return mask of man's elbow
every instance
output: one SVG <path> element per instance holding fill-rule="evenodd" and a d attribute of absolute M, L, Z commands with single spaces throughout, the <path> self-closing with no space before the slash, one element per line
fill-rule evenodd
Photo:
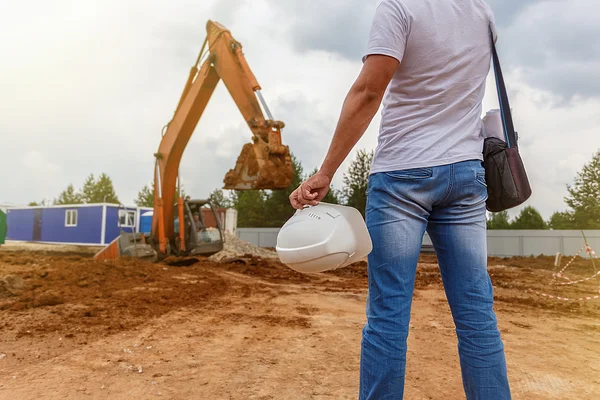
<path fill-rule="evenodd" d="M 375 103 L 379 104 L 383 97 L 385 91 L 385 87 L 383 88 L 378 85 L 371 83 L 368 81 L 357 81 L 352 90 L 352 95 L 358 99 L 361 104 L 368 105 Z"/>
<path fill-rule="evenodd" d="M 354 90 L 364 104 L 370 104 L 375 103 L 379 105 L 392 78 L 398 68 L 399 62 L 396 58 L 382 55 L 371 55 L 366 60 L 359 76 L 354 85 Z"/>

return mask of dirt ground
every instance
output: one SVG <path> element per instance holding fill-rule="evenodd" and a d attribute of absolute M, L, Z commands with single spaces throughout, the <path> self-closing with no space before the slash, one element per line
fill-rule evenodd
<path fill-rule="evenodd" d="M 360 345 L 367 285 L 366 263 L 361 263 L 333 273 L 307 276 L 298 274 L 276 261 L 248 258 L 221 264 L 204 259 L 192 266 L 180 267 L 129 260 L 112 263 L 95 262 L 89 254 L 70 252 L 26 251 L 22 249 L 7 251 L 0 248 L 0 278 L 5 278 L 0 291 L 0 399 L 342 399 L 357 399 Z M 564 303 L 541 298 L 526 291 L 530 288 L 565 297 L 597 295 L 599 283 L 595 280 L 557 289 L 551 285 L 553 258 L 490 259 L 490 271 L 496 291 L 496 308 L 507 353 L 511 384 L 515 399 L 600 399 L 600 300 Z M 463 399 L 454 328 L 434 256 L 423 255 L 419 264 L 410 335 L 406 387 L 406 399 Z M 581 259 L 565 272 L 572 279 L 593 275 L 592 265 Z"/>

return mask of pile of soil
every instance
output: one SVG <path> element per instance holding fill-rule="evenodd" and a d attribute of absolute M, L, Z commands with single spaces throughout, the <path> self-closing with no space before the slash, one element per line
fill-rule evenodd
<path fill-rule="evenodd" d="M 4 277 L 0 277 L 0 299 L 10 297 L 17 296 L 24 288 L 24 282 L 19 276 L 15 275 L 8 275 Z"/>
<path fill-rule="evenodd" d="M 0 268 L 3 294 L 0 298 L 0 329 L 42 334 L 62 328 L 72 333 L 118 331 L 131 328 L 147 320 L 180 308 L 202 309 L 228 301 L 227 293 L 260 291 L 268 284 L 308 285 L 315 290 L 361 292 L 367 288 L 368 269 L 364 261 L 342 269 L 321 274 L 300 274 L 275 259 L 276 253 L 258 248 L 236 238 L 229 241 L 229 254 L 237 257 L 228 259 L 222 256 L 218 262 L 205 258 L 190 267 L 177 267 L 134 259 L 123 259 L 113 262 L 98 262 L 89 255 L 59 253 L 43 254 L 32 252 L 0 252 Z M 572 298 L 598 293 L 598 283 L 596 279 L 572 286 L 555 287 L 550 284 L 553 270 L 537 268 L 552 263 L 552 256 L 534 260 L 500 260 L 507 264 L 518 264 L 523 266 L 495 266 L 495 260 L 490 260 L 490 275 L 497 291 L 496 298 L 500 307 L 506 305 L 566 312 L 597 317 L 600 313 L 600 301 L 563 303 L 538 297 L 527 291 L 531 289 Z M 442 284 L 434 256 L 422 256 L 417 271 L 416 288 L 422 290 L 441 290 Z M 588 276 L 577 273 L 584 269 L 584 260 L 577 260 L 577 266 L 573 268 L 573 279 Z M 23 313 L 29 317 L 16 324 L 11 316 Z M 268 254 L 266 259 L 251 253 Z"/>
<path fill-rule="evenodd" d="M 301 274 L 282 264 L 271 253 L 240 241 L 230 241 L 230 254 L 245 256 L 217 262 L 204 258 L 190 266 L 180 267 L 125 257 L 113 262 L 96 261 L 91 255 L 76 254 L 24 252 L 0 252 L 0 275 L 4 295 L 0 297 L 0 330 L 13 333 L 16 337 L 45 335 L 54 332 L 90 338 L 131 329 L 148 320 L 181 308 L 200 310 L 221 306 L 229 301 L 232 293 L 254 293 L 266 290 L 268 284 L 316 285 L 327 291 L 363 291 L 367 287 L 365 263 L 327 274 Z M 270 258 L 247 255 L 253 253 L 267 253 Z"/>
<path fill-rule="evenodd" d="M 182 269 L 135 259 L 122 259 L 115 262 L 103 262 L 94 260 L 91 256 L 79 255 L 64 256 L 57 253 L 52 255 L 12 252 L 0 253 L 0 270 L 14 273 L 11 275 L 19 278 L 22 289 L 0 299 L 0 314 L 27 313 L 32 317 L 24 326 L 14 325 L 19 334 L 41 334 L 63 329 L 73 333 L 107 331 L 118 331 L 131 328 L 151 318 L 182 307 L 205 307 L 218 300 L 228 289 L 228 283 L 208 268 L 188 269 L 182 278 Z M 11 318 L 1 318 L 0 329 L 12 326 Z"/>
<path fill-rule="evenodd" d="M 560 268 L 554 267 L 555 257 L 551 256 L 540 256 L 518 257 L 504 258 L 490 257 L 487 263 L 491 266 L 504 266 L 536 270 L 550 270 L 558 272 L 558 270 L 566 266 L 566 264 L 570 262 L 570 264 L 566 271 L 586 275 L 590 275 L 595 272 L 594 268 L 600 269 L 600 263 L 598 259 L 594 259 L 594 265 L 588 256 L 579 255 L 574 257 L 570 256 L 563 256 L 561 261 Z"/>
<path fill-rule="evenodd" d="M 224 249 L 220 252 L 209 257 L 209 260 L 218 262 L 229 259 L 238 257 L 251 256 L 267 259 L 277 259 L 277 253 L 271 250 L 261 248 L 239 238 L 235 235 L 225 232 L 225 238 Z"/>

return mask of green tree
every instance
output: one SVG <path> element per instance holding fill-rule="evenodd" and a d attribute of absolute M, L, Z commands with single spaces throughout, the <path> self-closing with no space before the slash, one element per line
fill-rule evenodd
<path fill-rule="evenodd" d="M 262 190 L 241 190 L 239 191 L 234 191 L 232 197 L 233 206 L 238 212 L 238 227 L 264 227 L 269 226 L 268 223 L 265 205 L 267 194 Z"/>
<path fill-rule="evenodd" d="M 547 229 L 547 225 L 539 212 L 535 208 L 531 206 L 527 206 L 522 210 L 520 214 L 516 219 L 511 225 L 511 229 L 529 229 L 536 230 Z"/>
<path fill-rule="evenodd" d="M 94 176 L 94 174 L 90 174 L 86 179 L 81 190 L 83 202 L 86 203 L 91 203 L 90 199 L 94 196 L 95 192 L 96 180 Z"/>
<path fill-rule="evenodd" d="M 339 191 L 335 190 L 333 186 L 330 186 L 330 188 L 328 192 L 324 198 L 320 201 L 327 203 L 332 204 L 340 204 L 340 195 Z M 306 178 L 306 179 L 311 176 L 316 174 L 318 172 L 318 168 L 315 168 Z"/>
<path fill-rule="evenodd" d="M 154 207 L 154 192 L 152 184 L 148 184 L 143 187 L 138 193 L 136 198 L 133 202 L 139 207 Z"/>
<path fill-rule="evenodd" d="M 589 163 L 585 164 L 583 168 L 577 175 L 573 186 L 567 185 L 569 196 L 564 200 L 572 211 L 574 225 L 579 229 L 600 229 L 600 151 L 598 151 Z"/>
<path fill-rule="evenodd" d="M 368 180 L 374 153 L 373 151 L 360 150 L 351 164 L 346 174 L 344 174 L 342 192 L 346 200 L 346 204 L 359 210 L 364 218 L 366 210 Z"/>
<path fill-rule="evenodd" d="M 209 196 L 208 200 L 212 203 L 214 207 L 219 208 L 229 208 L 232 206 L 231 201 L 228 197 L 226 197 L 222 189 L 215 189 Z"/>
<path fill-rule="evenodd" d="M 576 229 L 575 220 L 574 222 L 573 214 L 569 212 L 555 212 L 551 217 L 548 222 L 548 226 L 552 229 L 557 230 Z"/>
<path fill-rule="evenodd" d="M 51 204 L 48 200 L 44 199 L 39 202 L 33 201 L 28 204 L 28 206 L 47 206 Z"/>
<path fill-rule="evenodd" d="M 510 224 L 508 211 L 503 211 L 496 213 L 492 213 L 490 217 L 487 221 L 487 229 L 493 230 L 504 229 L 511 229 L 511 224 Z"/>
<path fill-rule="evenodd" d="M 75 190 L 72 184 L 69 184 L 67 188 L 60 193 L 57 199 L 54 200 L 54 204 L 58 205 L 79 204 L 83 203 L 82 194 Z"/>
<path fill-rule="evenodd" d="M 153 183 L 149 183 L 140 189 L 134 202 L 137 206 L 142 207 L 154 207 L 154 188 Z M 181 189 L 182 197 L 184 198 L 187 196 L 182 184 Z M 178 197 L 177 189 L 175 189 L 175 193 L 174 197 L 176 201 Z"/>
<path fill-rule="evenodd" d="M 281 227 L 295 213 L 295 209 L 291 206 L 289 197 L 294 190 L 302 183 L 304 170 L 300 161 L 292 154 L 291 155 L 293 171 L 292 182 L 286 189 L 280 190 L 274 190 L 267 192 L 267 196 L 264 205 L 266 213 L 264 217 L 265 219 L 265 226 L 272 227 Z"/>
<path fill-rule="evenodd" d="M 120 202 L 115 192 L 112 180 L 104 172 L 96 179 L 93 174 L 90 174 L 84 183 L 82 190 L 82 199 L 84 203 L 100 203 L 104 202 L 116 204 L 119 204 Z"/>

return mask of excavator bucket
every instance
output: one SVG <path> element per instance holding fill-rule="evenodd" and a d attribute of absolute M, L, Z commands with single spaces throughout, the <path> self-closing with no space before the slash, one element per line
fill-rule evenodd
<path fill-rule="evenodd" d="M 116 260 L 123 257 L 132 257 L 152 261 L 156 261 L 157 255 L 153 248 L 150 245 L 143 242 L 141 233 L 132 233 L 122 232 L 119 236 L 112 241 L 109 245 L 95 254 L 94 259 L 101 261 L 105 261 Z"/>
<path fill-rule="evenodd" d="M 225 185 L 224 188 L 228 190 L 253 190 L 266 189 L 279 190 L 288 188 L 292 184 L 293 171 L 291 158 L 288 146 L 278 146 L 277 150 L 268 148 L 270 147 L 260 140 L 253 143 L 245 144 L 234 168 L 227 173 L 224 180 Z"/>

